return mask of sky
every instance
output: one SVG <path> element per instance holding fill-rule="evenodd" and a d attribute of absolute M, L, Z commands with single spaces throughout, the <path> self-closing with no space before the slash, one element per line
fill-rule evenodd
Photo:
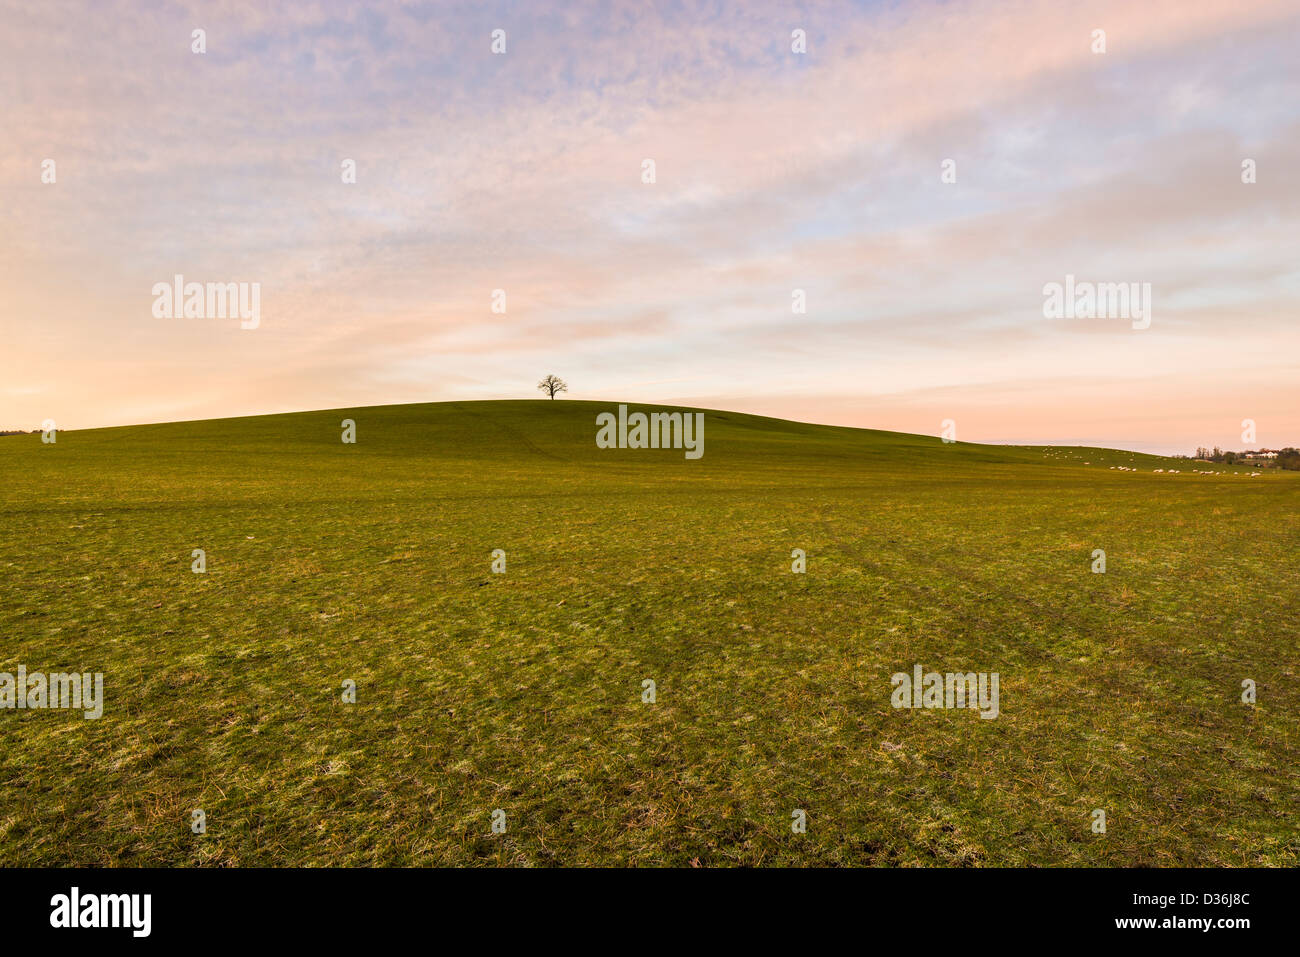
<path fill-rule="evenodd" d="M 939 435 L 946 419 L 962 441 L 1099 445 L 1162 452 L 1300 444 L 1300 0 L 1042 0 L 784 3 L 468 3 L 0 2 L 0 429 L 77 428 L 393 403 L 533 397 L 547 372 L 567 380 L 570 398 L 728 409 L 809 421 Z M 1075 282 L 1150 284 L 1149 327 L 1121 317 L 1045 317 L 1045 286 Z M 158 315 L 156 284 L 257 282 L 260 307 L 256 329 L 229 318 Z"/>

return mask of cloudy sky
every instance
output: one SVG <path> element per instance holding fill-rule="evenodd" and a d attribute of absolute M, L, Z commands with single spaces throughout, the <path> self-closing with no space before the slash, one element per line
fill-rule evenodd
<path fill-rule="evenodd" d="M 687 404 L 934 435 L 952 418 L 961 440 L 1098 444 L 1161 451 L 1241 447 L 1241 420 L 1256 420 L 1259 446 L 1300 445 L 1300 0 L 1042 0 L 785 3 L 320 3 L 2 2 L 0 13 L 0 428 L 37 428 L 47 417 L 68 428 L 387 403 L 538 396 L 536 381 L 552 371 L 569 381 L 571 398 Z M 1152 325 L 1140 330 L 1124 319 L 1045 319 L 1043 286 L 1071 274 L 1081 281 L 1151 283 Z M 260 282 L 260 327 L 217 318 L 156 318 L 152 288 L 180 273 L 190 282 Z M 806 30 L 807 53 L 791 52 L 792 30 Z M 505 290 L 505 314 L 491 311 L 493 289 Z M 343 183 L 344 160 L 356 161 L 356 184 Z M 506 53 L 492 53 L 495 29 L 505 30 Z M 794 289 L 806 292 L 806 313 L 792 311 Z M 192 52 L 193 30 L 202 28 L 207 52 Z M 942 182 L 943 161 L 954 161 L 957 182 Z M 655 183 L 643 183 L 643 160 L 655 161 Z M 43 161 L 54 160 L 55 183 L 42 182 Z M 1248 158 L 1258 181 L 1241 182 Z"/>

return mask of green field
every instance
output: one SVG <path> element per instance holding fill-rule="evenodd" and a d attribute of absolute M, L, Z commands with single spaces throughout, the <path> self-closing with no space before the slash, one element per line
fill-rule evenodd
<path fill-rule="evenodd" d="M 943 444 L 936 438 L 800 424 L 727 412 L 706 412 L 705 454 L 595 448 L 595 415 L 617 404 L 543 400 L 408 405 L 70 432 L 0 438 L 0 670 L 103 672 L 106 703 L 99 721 L 64 710 L 0 710 L 0 865 L 1298 865 L 1300 475 L 1213 466 L 1225 475 L 1191 475 L 1188 463 L 1117 451 Z M 930 670 L 1000 674 L 1000 714 L 891 708 L 891 673 Z M 356 420 L 357 444 L 341 443 L 341 419 Z M 807 573 L 791 572 L 793 548 L 807 551 Z M 1106 550 L 1107 573 L 1091 573 L 1093 549 Z M 807 833 L 791 833 L 792 810 L 806 811 Z M 1242 703 L 1242 680 L 1256 681 L 1258 703 Z M 206 550 L 207 573 L 190 571 L 194 548 Z M 1106 810 L 1107 833 L 1092 833 L 1092 810 Z M 489 568 L 495 548 L 507 552 L 505 575 Z M 202 808 L 207 833 L 191 832 L 191 810 Z M 506 833 L 492 833 L 492 810 L 506 811 Z M 656 702 L 642 703 L 642 680 L 656 682 Z M 342 702 L 344 680 L 356 681 L 357 703 Z"/>

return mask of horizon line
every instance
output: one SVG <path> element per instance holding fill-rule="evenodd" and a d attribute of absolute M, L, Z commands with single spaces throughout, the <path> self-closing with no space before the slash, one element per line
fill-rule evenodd
<path fill-rule="evenodd" d="M 549 397 L 527 397 L 479 399 L 449 399 L 420 402 L 402 402 L 362 405 L 333 406 L 322 408 L 285 410 L 150 421 L 131 422 L 82 428 L 58 426 L 57 432 L 88 432 L 105 430 L 268 417 L 426 405 L 442 405 L 497 402 L 551 403 L 556 401 L 597 405 L 602 404 L 649 407 L 657 406 L 701 412 L 727 413 L 784 422 L 822 427 L 940 439 L 939 435 L 885 428 L 856 426 L 747 412 L 735 409 L 715 408 L 674 403 L 652 403 L 622 400 L 569 398 L 556 400 Z M 1068 448 L 1105 450 L 1172 458 L 1182 456 L 1193 458 L 1192 453 L 1171 454 L 1117 445 L 1092 445 L 1063 442 L 1007 441 L 975 441 L 959 439 L 951 443 L 995 447 L 1030 448 Z M 0 430 L 0 437 L 41 433 L 42 428 L 27 430 Z M 1279 449 L 1299 447 L 1281 443 Z"/>

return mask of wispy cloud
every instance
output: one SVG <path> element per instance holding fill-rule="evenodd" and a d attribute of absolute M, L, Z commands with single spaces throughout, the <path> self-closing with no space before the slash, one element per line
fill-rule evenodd
<path fill-rule="evenodd" d="M 877 427 L 937 431 L 941 417 L 958 419 L 965 439 L 1091 438 L 1168 449 L 1232 440 L 1241 417 L 1256 418 L 1264 443 L 1300 441 L 1295 315 L 1300 312 L 1300 127 L 1293 110 L 1300 97 L 1300 10 L 1288 2 L 1016 2 L 763 4 L 312 4 L 56 3 L 6 8 L 0 70 L 6 141 L 0 152 L 0 303 L 7 345 L 0 362 L 4 425 L 30 427 L 51 416 L 69 427 L 351 404 L 533 394 L 535 378 L 552 370 L 571 380 L 572 396 L 670 400 L 676 382 L 721 405 Z M 1156 317 L 1151 329 L 1043 320 L 1041 287 L 1064 276 L 1153 283 Z M 263 325 L 252 333 L 206 321 L 153 319 L 150 286 L 173 275 L 262 282 Z M 808 55 L 790 53 L 790 30 L 808 31 Z M 489 52 L 492 29 L 507 30 L 507 54 Z M 58 184 L 40 183 L 42 159 L 57 161 Z M 190 52 L 191 30 L 207 30 L 207 54 Z M 1258 183 L 1241 184 L 1242 159 L 1257 161 Z M 792 289 L 806 290 L 808 313 L 791 313 Z M 940 162 L 955 159 L 957 183 L 940 183 Z M 642 159 L 656 160 L 657 183 L 641 184 Z M 340 182 L 344 158 L 357 161 L 357 184 Z M 1090 52 L 1092 30 L 1106 30 L 1107 53 Z M 489 311 L 496 288 L 509 297 L 505 315 Z"/>

